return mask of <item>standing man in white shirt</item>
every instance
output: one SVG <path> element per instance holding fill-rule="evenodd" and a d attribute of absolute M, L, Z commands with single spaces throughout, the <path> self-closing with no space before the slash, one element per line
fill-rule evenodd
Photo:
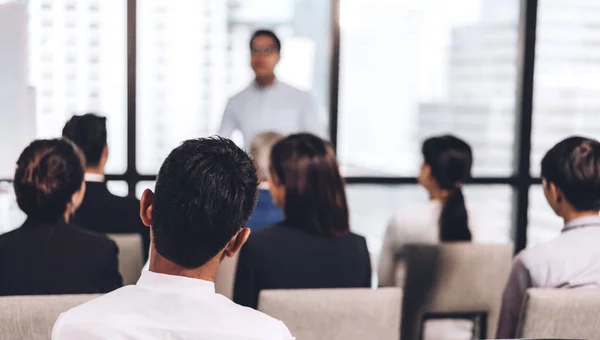
<path fill-rule="evenodd" d="M 301 132 L 308 132 L 327 139 L 327 119 L 322 111 L 308 92 L 298 89 L 278 80 L 275 75 L 274 70 L 280 59 L 281 42 L 271 30 L 258 30 L 252 36 L 250 42 L 251 66 L 255 74 L 255 79 L 247 88 L 229 99 L 218 134 L 229 139 L 234 131 L 239 130 L 242 134 L 246 149 L 257 134 L 266 131 L 271 131 L 283 134 L 289 134 Z"/>
<path fill-rule="evenodd" d="M 600 248 L 598 244 L 600 237 L 600 143 L 595 140 L 579 137 L 572 137 L 564 140 L 552 148 L 542 160 L 541 169 L 544 193 L 549 204 L 557 215 L 564 219 L 564 226 L 560 236 L 553 240 L 524 250 L 515 258 L 510 276 L 504 292 L 497 335 L 498 339 L 515 338 L 521 309 L 526 292 L 528 288 L 600 288 Z"/>
<path fill-rule="evenodd" d="M 108 339 L 113 340 L 142 340 L 176 339 L 183 340 L 242 339 L 289 340 L 293 338 L 283 323 L 257 311 L 237 305 L 222 295 L 216 294 L 213 282 L 218 266 L 223 259 L 235 255 L 246 241 L 251 231 L 245 226 L 256 202 L 258 181 L 253 161 L 230 140 L 219 138 L 206 138 L 186 141 L 170 153 L 160 169 L 155 191 L 146 190 L 142 196 L 140 213 L 143 223 L 151 229 L 152 239 L 150 261 L 150 271 L 144 272 L 136 285 L 124 287 L 73 309 L 61 315 L 54 327 L 52 340 Z"/>

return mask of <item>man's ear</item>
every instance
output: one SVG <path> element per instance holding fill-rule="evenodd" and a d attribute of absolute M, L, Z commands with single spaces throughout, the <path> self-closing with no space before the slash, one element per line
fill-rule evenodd
<path fill-rule="evenodd" d="M 224 250 L 224 256 L 229 257 L 233 257 L 241 248 L 245 244 L 249 237 L 251 232 L 249 228 L 246 227 L 239 230 L 231 239 L 227 245 Z"/>
<path fill-rule="evenodd" d="M 140 217 L 144 225 L 148 227 L 152 226 L 152 215 L 153 207 L 154 193 L 150 189 L 146 189 L 143 193 L 141 198 L 140 205 Z"/>

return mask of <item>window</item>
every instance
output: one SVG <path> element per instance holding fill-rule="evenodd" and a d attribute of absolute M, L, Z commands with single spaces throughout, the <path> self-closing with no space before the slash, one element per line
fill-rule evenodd
<path fill-rule="evenodd" d="M 435 0 L 415 1 L 371 0 L 340 0 L 341 49 L 340 56 L 338 147 L 340 161 L 349 176 L 416 176 L 421 162 L 420 148 L 422 140 L 432 135 L 452 133 L 466 140 L 473 148 L 475 161 L 473 171 L 476 176 L 508 176 L 513 168 L 513 149 L 515 114 L 516 66 L 519 10 L 519 1 L 468 0 L 452 1 Z"/>
<path fill-rule="evenodd" d="M 145 174 L 155 174 L 166 154 L 184 139 L 211 135 L 217 132 L 228 97 L 238 92 L 250 83 L 253 74 L 249 66 L 249 51 L 248 44 L 251 33 L 258 28 L 267 28 L 275 30 L 282 41 L 282 58 L 276 72 L 279 78 L 298 87 L 309 90 L 323 107 L 327 107 L 330 59 L 329 54 L 330 9 L 329 1 L 316 0 L 300 1 L 287 0 L 275 1 L 264 0 L 238 2 L 234 7 L 226 1 L 195 1 L 137 0 L 137 7 L 137 118 L 138 172 Z M 156 130 L 156 125 L 164 125 L 165 131 L 159 134 Z M 158 115 L 155 107 L 163 107 L 166 114 Z M 163 92 L 165 96 L 158 98 L 154 95 L 158 92 Z M 160 37 L 155 33 L 160 27 Z M 192 31 L 194 38 L 189 39 Z"/>
<path fill-rule="evenodd" d="M 582 0 L 565 2 L 556 0 L 540 0 L 538 11 L 535 78 L 534 83 L 534 105 L 531 160 L 533 176 L 539 176 L 541 159 L 550 148 L 561 140 L 572 135 L 580 135 L 600 139 L 600 80 L 600 47 L 591 40 L 600 34 L 600 3 Z M 582 56 L 596 58 L 583 61 Z M 542 63 L 544 67 L 536 67 Z"/>
<path fill-rule="evenodd" d="M 110 154 L 106 169 L 108 173 L 124 173 L 126 166 L 126 131 L 127 61 L 126 2 L 116 1 L 104 1 L 98 4 L 102 9 L 102 20 L 110 22 L 111 30 L 98 31 L 97 35 L 106 43 L 93 51 L 103 62 L 92 66 L 94 58 L 89 58 L 91 46 L 85 40 L 80 44 L 73 44 L 73 37 L 89 39 L 91 29 L 85 21 L 85 16 L 79 16 L 77 20 L 84 20 L 77 27 L 69 25 L 68 11 L 75 9 L 75 2 L 69 2 L 62 6 L 51 6 L 48 1 L 32 0 L 26 2 L 16 1 L 0 4 L 0 30 L 12 39 L 2 40 L 0 51 L 4 57 L 0 69 L 7 70 L 0 81 L 10 83 L 9 94 L 0 98 L 0 107 L 4 108 L 1 118 L 0 133 L 2 144 L 13 146 L 0 150 L 0 158 L 15 161 L 23 148 L 34 138 L 51 138 L 60 136 L 65 122 L 75 113 L 96 112 L 107 117 Z M 98 98 L 89 97 L 91 85 L 86 77 L 92 67 L 104 76 L 101 81 L 93 85 Z M 7 161 L 0 169 L 0 178 L 12 179 L 14 169 L 11 161 Z M 51 20 L 57 21 L 54 28 Z M 63 18 L 63 22 L 59 24 L 59 18 Z"/>

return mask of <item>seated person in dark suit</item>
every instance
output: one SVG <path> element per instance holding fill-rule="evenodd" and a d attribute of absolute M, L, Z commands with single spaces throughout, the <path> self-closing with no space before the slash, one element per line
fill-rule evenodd
<path fill-rule="evenodd" d="M 142 224 L 139 214 L 140 202 L 135 198 L 114 196 L 107 188 L 104 177 L 104 169 L 109 153 L 107 142 L 106 118 L 90 114 L 86 114 L 82 116 L 73 116 L 66 124 L 63 130 L 63 136 L 74 142 L 84 153 L 87 163 L 85 177 L 87 189 L 81 206 L 74 217 L 73 222 L 86 229 L 105 234 L 127 234 L 136 233 L 142 235 L 143 247 L 143 257 L 147 259 L 149 248 L 149 229 Z"/>
<path fill-rule="evenodd" d="M 118 249 L 115 243 L 103 235 L 87 231 L 68 222 L 82 201 L 85 190 L 83 156 L 74 144 L 65 139 L 35 140 L 23 152 L 18 160 L 14 178 L 14 188 L 18 205 L 27 216 L 27 220 L 20 228 L 0 236 L 0 295 L 32 295 L 106 293 L 118 288 L 123 284 L 118 269 Z"/>
<path fill-rule="evenodd" d="M 296 134 L 285 138 L 274 146 L 270 156 L 271 164 L 270 189 L 276 204 L 283 207 L 285 217 L 283 221 L 253 233 L 240 253 L 234 290 L 234 302 L 256 309 L 260 290 L 268 289 L 346 288 L 371 286 L 371 263 L 365 239 L 350 232 L 348 211 L 344 185 L 332 146 L 318 137 L 308 134 Z"/>
<path fill-rule="evenodd" d="M 263 227 L 279 222 L 283 219 L 283 210 L 279 207 L 275 205 L 269 190 L 269 173 L 270 153 L 273 146 L 285 136 L 275 132 L 265 132 L 257 135 L 252 141 L 250 145 L 250 153 L 257 166 L 257 173 L 260 181 L 259 188 L 259 193 L 257 205 L 248 223 L 248 227 L 255 231 Z"/>

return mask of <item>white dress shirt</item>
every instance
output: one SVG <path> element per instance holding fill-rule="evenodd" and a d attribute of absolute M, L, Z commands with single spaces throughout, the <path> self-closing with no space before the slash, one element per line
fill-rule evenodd
<path fill-rule="evenodd" d="M 592 216 L 573 220 L 564 227 L 560 236 L 554 240 L 525 249 L 514 260 L 510 276 L 504 292 L 497 336 L 501 338 L 515 338 L 520 313 L 527 288 L 574 288 L 583 287 L 600 288 L 600 217 Z"/>
<path fill-rule="evenodd" d="M 309 132 L 326 139 L 327 127 L 325 113 L 318 106 L 309 93 L 298 89 L 280 81 L 276 80 L 270 87 L 261 88 L 253 82 L 245 89 L 231 98 L 227 104 L 219 132 L 220 136 L 230 138 L 235 129 L 241 131 L 246 149 L 254 137 L 259 133 L 270 131 L 288 134 L 303 132 Z"/>
<path fill-rule="evenodd" d="M 136 339 L 145 340 L 211 340 L 215 339 L 230 340 L 250 339 L 255 340 L 287 340 L 294 339 L 283 323 L 255 310 L 239 306 L 223 296 L 215 293 L 213 282 L 177 276 L 149 272 L 144 272 L 136 285 L 127 286 L 88 302 L 61 315 L 55 325 L 52 334 L 52 340 L 132 340 Z"/>

